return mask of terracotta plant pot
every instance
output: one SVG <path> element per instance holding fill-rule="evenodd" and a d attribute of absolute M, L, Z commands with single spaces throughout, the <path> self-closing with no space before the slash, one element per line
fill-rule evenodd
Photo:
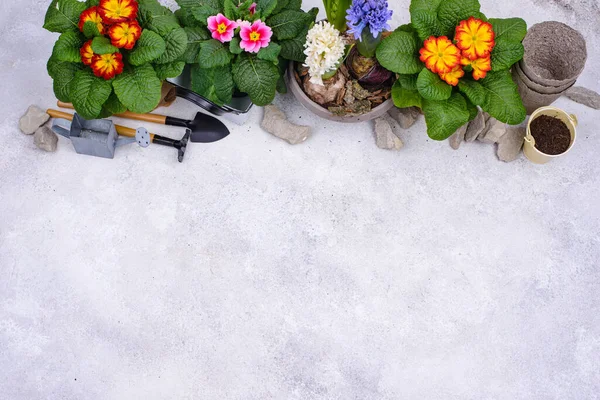
<path fill-rule="evenodd" d="M 384 115 L 394 106 L 393 101 L 391 98 L 364 114 L 356 116 L 339 116 L 334 114 L 309 98 L 298 83 L 294 75 L 294 72 L 296 68 L 296 63 L 292 61 L 289 65 L 286 77 L 288 87 L 299 102 L 310 111 L 322 118 L 333 121 L 345 123 L 356 123 L 368 121 L 378 118 Z"/>

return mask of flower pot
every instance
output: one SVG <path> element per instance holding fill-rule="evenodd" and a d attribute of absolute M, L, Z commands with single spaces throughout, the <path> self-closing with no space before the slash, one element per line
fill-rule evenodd
<path fill-rule="evenodd" d="M 564 94 L 564 92 L 574 85 L 574 83 L 564 89 L 556 89 L 533 83 L 524 75 L 517 64 L 512 67 L 512 73 L 513 81 L 517 84 L 518 90 L 528 115 L 532 113 L 539 108 L 551 105 L 553 103 Z"/>
<path fill-rule="evenodd" d="M 523 81 L 528 87 L 534 90 L 539 93 L 546 94 L 556 94 L 563 93 L 567 90 L 574 85 L 575 81 L 570 81 L 566 84 L 559 86 L 549 86 L 537 83 L 529 78 L 523 71 L 519 63 L 512 66 L 513 77 L 517 76 L 518 79 Z"/>
<path fill-rule="evenodd" d="M 554 107 L 542 107 L 533 112 L 528 122 L 523 150 L 526 157 L 532 162 L 538 164 L 545 164 L 555 158 L 565 155 L 574 145 L 576 138 L 576 133 L 577 119 L 575 115 L 570 115 L 561 109 Z M 543 153 L 535 147 L 535 140 L 531 133 L 531 124 L 534 120 L 543 115 L 553 117 L 558 119 L 565 123 L 569 130 L 571 135 L 571 141 L 567 150 L 561 154 L 555 155 L 551 155 Z"/>
<path fill-rule="evenodd" d="M 291 60 L 286 75 L 286 81 L 290 90 L 296 98 L 305 108 L 322 118 L 333 121 L 345 123 L 357 123 L 372 120 L 380 117 L 384 115 L 394 106 L 393 101 L 391 98 L 364 114 L 356 116 L 341 116 L 333 114 L 327 109 L 310 99 L 298 83 L 295 77 L 294 73 L 296 66 L 295 62 Z"/>
<path fill-rule="evenodd" d="M 574 83 L 584 69 L 587 58 L 586 42 L 581 33 L 565 24 L 555 21 L 547 21 L 531 26 L 523 42 L 525 49 L 524 57 L 521 63 L 521 67 L 526 76 L 534 82 L 545 86 L 560 87 Z"/>

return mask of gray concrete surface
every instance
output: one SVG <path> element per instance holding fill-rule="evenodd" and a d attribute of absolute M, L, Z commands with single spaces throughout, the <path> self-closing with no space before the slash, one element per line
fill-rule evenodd
<path fill-rule="evenodd" d="M 229 124 L 233 135 L 218 144 L 190 146 L 185 163 L 177 164 L 174 150 L 161 147 L 120 149 L 113 161 L 77 155 L 68 141 L 60 139 L 57 153 L 46 153 L 35 148 L 32 137 L 17 132 L 18 118 L 30 104 L 52 107 L 54 99 L 45 64 L 56 36 L 40 28 L 48 1 L 28 0 L 0 3 L 0 79 L 2 83 L 0 140 L 0 400 L 74 399 L 358 399 L 588 400 L 600 398 L 600 113 L 561 98 L 557 105 L 579 115 L 579 140 L 569 156 L 542 167 L 522 159 L 508 165 L 497 160 L 492 146 L 479 143 L 465 144 L 457 151 L 427 138 L 423 120 L 407 131 L 401 152 L 378 150 L 370 123 L 348 126 L 316 119 L 287 95 L 275 101 L 296 123 L 312 125 L 314 135 L 303 145 L 291 146 L 259 129 L 262 110 L 256 108 L 245 126 Z M 578 84 L 600 91 L 598 1 L 483 1 L 483 9 L 489 16 L 523 16 L 530 24 L 553 18 L 580 29 L 589 42 L 590 60 Z M 408 0 L 393 0 L 395 26 L 408 20 Z M 164 112 L 190 118 L 195 108 L 180 101 Z M 161 129 L 162 133 L 178 137 L 180 129 Z"/>

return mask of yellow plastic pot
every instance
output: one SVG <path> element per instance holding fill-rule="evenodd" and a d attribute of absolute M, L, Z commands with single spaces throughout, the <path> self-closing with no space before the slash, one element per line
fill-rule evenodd
<path fill-rule="evenodd" d="M 570 151 L 574 144 L 576 139 L 576 128 L 578 123 L 576 115 L 565 113 L 567 112 L 555 107 L 547 106 L 539 108 L 531 114 L 527 127 L 523 151 L 526 157 L 532 162 L 538 164 L 545 164 L 553 159 L 564 155 Z M 538 117 L 543 115 L 553 117 L 558 119 L 565 123 L 569 130 L 571 135 L 571 142 L 568 149 L 563 153 L 556 155 L 549 155 L 542 152 L 535 147 L 535 139 L 531 134 L 531 123 Z"/>

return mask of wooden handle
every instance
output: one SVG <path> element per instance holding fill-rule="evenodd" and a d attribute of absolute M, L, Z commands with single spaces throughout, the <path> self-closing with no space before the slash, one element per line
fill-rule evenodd
<path fill-rule="evenodd" d="M 160 124 L 165 125 L 167 117 L 162 115 L 149 113 L 147 114 L 139 114 L 127 111 L 120 114 L 114 115 L 117 117 L 147 122 Z M 59 101 L 57 103 L 58 107 L 63 108 L 74 109 L 74 107 L 71 103 L 67 103 Z"/>
<path fill-rule="evenodd" d="M 45 112 L 53 118 L 62 118 L 71 121 L 73 120 L 73 114 L 51 109 L 49 109 Z M 127 137 L 136 137 L 136 129 L 131 128 L 118 125 L 115 125 L 116 130 L 119 135 Z M 151 140 L 154 141 L 154 134 L 150 134 Z"/>

